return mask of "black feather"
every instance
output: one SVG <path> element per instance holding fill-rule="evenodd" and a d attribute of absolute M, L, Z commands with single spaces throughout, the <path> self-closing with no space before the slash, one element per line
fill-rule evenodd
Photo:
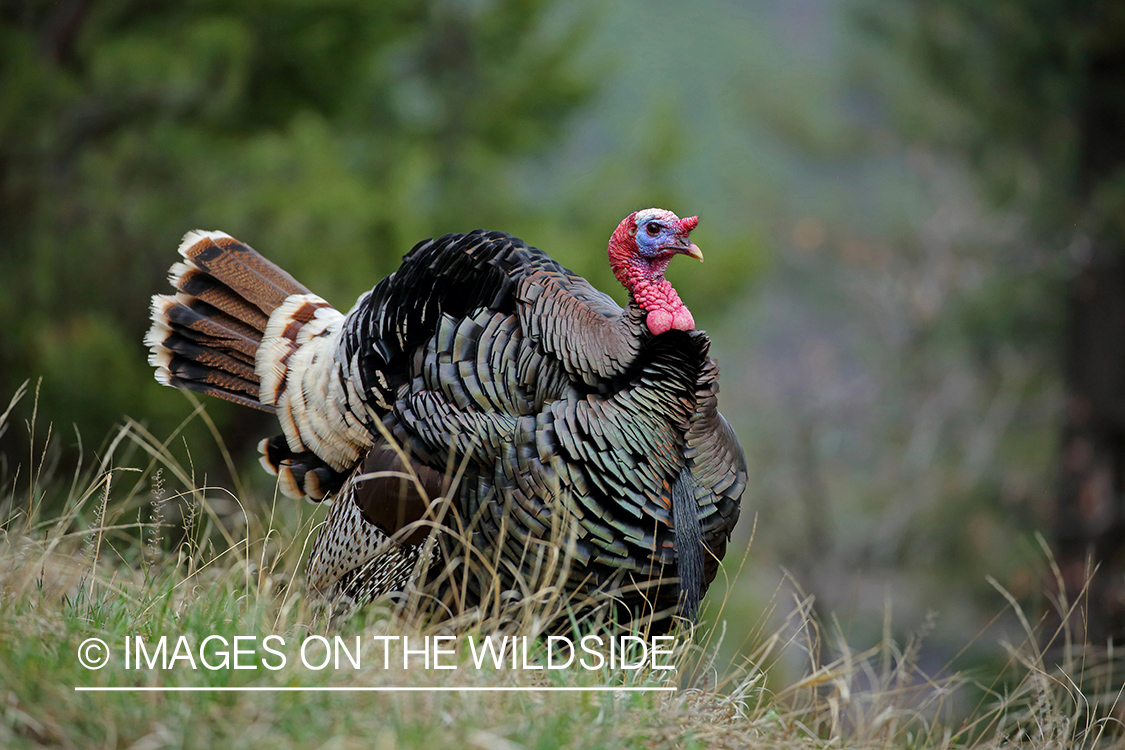
<path fill-rule="evenodd" d="M 695 481 L 690 471 L 684 468 L 680 473 L 672 487 L 673 518 L 675 530 L 675 546 L 680 593 L 679 598 L 679 615 L 693 622 L 697 619 L 700 602 L 704 594 L 704 545 L 695 496 Z"/>

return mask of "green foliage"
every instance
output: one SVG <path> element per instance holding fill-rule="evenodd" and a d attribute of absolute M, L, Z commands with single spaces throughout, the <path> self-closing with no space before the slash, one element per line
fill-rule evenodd
<path fill-rule="evenodd" d="M 778 4 L 804 23 L 777 41 L 776 73 L 743 83 L 747 129 L 764 125 L 779 143 L 760 151 L 788 155 L 793 176 L 773 211 L 774 272 L 716 341 L 747 339 L 746 353 L 723 357 L 723 406 L 743 441 L 752 469 L 743 508 L 757 513 L 750 575 L 740 580 L 749 616 L 773 590 L 760 583 L 776 560 L 821 610 L 841 613 L 851 645 L 875 643 L 888 607 L 907 626 L 934 618 L 927 659 L 939 660 L 993 620 L 991 573 L 1028 604 L 1040 594 L 1040 551 L 1026 540 L 1048 517 L 1057 459 L 1063 290 L 1076 207 L 1076 146 L 1081 32 L 1066 40 L 1058 36 L 1079 24 L 1080 15 L 1062 4 L 999 2 L 861 0 L 835 5 L 843 23 L 833 24 L 804 4 Z"/>
<path fill-rule="evenodd" d="M 916 162 L 945 165 L 960 174 L 969 194 L 987 210 L 953 248 L 957 257 L 972 262 L 975 288 L 950 305 L 932 342 L 944 342 L 972 354 L 971 369 L 998 386 L 995 406 L 976 420 L 984 426 L 1006 409 L 1012 417 L 1009 434 L 993 442 L 996 458 L 970 496 L 976 533 L 982 518 L 993 517 L 975 546 L 987 550 L 996 527 L 1005 520 L 1049 526 L 1064 570 L 1079 566 L 1089 550 L 1108 581 L 1121 578 L 1112 561 L 1120 556 L 1102 544 L 1099 502 L 1117 505 L 1116 489 L 1118 468 L 1076 469 L 1070 436 L 1093 422 L 1088 451 L 1100 457 L 1120 454 L 1115 419 L 1120 389 L 1110 367 L 1119 360 L 1115 316 L 1120 304 L 1110 280 L 1119 277 L 1125 245 L 1125 6 L 1111 0 L 1000 0 L 984 3 L 955 0 L 897 2 L 866 0 L 858 21 L 866 47 L 857 55 L 858 69 L 899 137 L 910 142 Z M 1094 593 L 1088 620 L 1091 641 L 1106 640 L 1099 632 L 1110 620 Z M 1075 597 L 1082 580 L 1070 575 L 1065 585 Z M 1102 394 L 1089 383 L 1113 383 Z M 1118 465 L 1117 459 L 1100 459 L 1106 468 Z M 1072 404 L 1088 404 L 1085 417 Z M 1065 445 L 1057 446 L 1060 427 Z"/>
<path fill-rule="evenodd" d="M 1105 145 L 1118 154 L 1121 148 L 1104 142 L 1120 139 L 1120 133 L 1097 132 L 1093 123 L 1108 112 L 1118 124 L 1125 123 L 1125 64 L 1120 51 L 1125 40 L 1125 7 L 1111 0 L 998 0 L 986 3 L 959 0 L 892 2 L 865 2 L 857 20 L 870 39 L 878 42 L 867 59 L 866 71 L 881 82 L 884 101 L 897 116 L 897 127 L 920 143 L 963 157 L 994 205 L 1022 210 L 1036 230 L 1066 239 L 1076 226 L 1097 236 L 1110 229 L 1121 238 L 1125 176 L 1117 165 L 1107 172 L 1089 160 L 1105 160 Z"/>
<path fill-rule="evenodd" d="M 127 1 L 42 3 L 30 1 L 6 4 L 0 15 L 0 316 L 6 323 L 0 342 L 0 393 L 11 394 L 23 379 L 43 375 L 42 407 L 97 435 L 126 413 L 152 417 L 165 430 L 185 411 L 184 402 L 153 384 L 140 341 L 147 326 L 147 297 L 168 287 L 163 278 L 182 233 L 193 228 L 222 229 L 256 246 L 343 310 L 421 238 L 485 225 L 529 231 L 543 227 L 541 210 L 525 201 L 511 179 L 516 166 L 551 143 L 592 90 L 591 79 L 572 64 L 586 22 L 545 21 L 549 3 L 527 0 L 486 3 L 431 2 L 299 1 L 285 3 L 193 1 L 158 5 Z M 235 410 L 219 408 L 214 413 L 238 449 L 262 422 L 235 420 Z"/>

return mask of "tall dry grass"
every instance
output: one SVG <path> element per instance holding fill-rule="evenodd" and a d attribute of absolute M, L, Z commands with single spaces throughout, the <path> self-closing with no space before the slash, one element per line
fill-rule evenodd
<path fill-rule="evenodd" d="M 1014 611 L 1024 627 L 1023 642 L 992 644 L 1004 658 L 995 671 L 923 673 L 918 659 L 925 632 L 897 643 L 889 621 L 876 648 L 852 650 L 836 624 L 817 620 L 809 597 L 772 602 L 733 661 L 718 657 L 727 631 L 723 599 L 708 601 L 707 626 L 675 630 L 674 671 L 612 669 L 547 671 L 471 667 L 463 639 L 497 633 L 531 636 L 533 662 L 544 657 L 543 636 L 550 624 L 583 609 L 565 598 L 566 554 L 544 557 L 532 596 L 508 599 L 493 591 L 479 608 L 438 615 L 431 591 L 420 585 L 399 599 L 378 601 L 343 621 L 305 592 L 299 572 L 323 512 L 273 496 L 257 499 L 235 479 L 233 490 L 199 481 L 193 467 L 172 455 L 179 430 L 161 441 L 130 420 L 68 478 L 51 469 L 52 428 L 38 429 L 35 401 L 27 426 L 38 452 L 10 473 L 0 493 L 0 747 L 116 747 L 583 747 L 946 748 L 959 747 L 1098 748 L 1119 744 L 1122 662 L 1111 651 L 1087 647 L 1073 627 L 1082 602 L 1054 601 L 1062 625 L 1052 634 L 998 586 L 998 606 Z M 101 637 L 113 646 L 134 635 L 149 639 L 163 634 L 200 641 L 209 635 L 279 635 L 292 643 L 309 634 L 360 636 L 365 661 L 360 669 L 312 671 L 294 662 L 277 671 L 129 670 L 117 660 L 98 672 L 77 665 L 76 648 L 87 637 Z M 423 636 L 458 635 L 457 670 L 386 669 L 374 635 Z M 602 693 L 363 693 L 361 687 L 603 687 L 675 687 L 674 692 Z M 74 686 L 231 688 L 312 686 L 350 689 L 319 693 L 76 693 Z M 806 665 L 797 677 L 779 685 L 772 676 L 781 663 Z M 577 638 L 605 624 L 574 620 L 571 635 Z M 0 417 L 0 429 L 8 429 L 23 388 Z M 731 560 L 725 576 L 754 575 Z M 198 403 L 188 419 L 208 419 Z"/>

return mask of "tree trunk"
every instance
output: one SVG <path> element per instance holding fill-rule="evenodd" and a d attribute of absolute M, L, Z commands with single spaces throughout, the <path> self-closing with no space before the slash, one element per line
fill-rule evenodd
<path fill-rule="evenodd" d="M 1069 617 L 1073 639 L 1092 645 L 1125 644 L 1125 239 L 1119 229 L 1121 217 L 1107 216 L 1102 193 L 1107 184 L 1120 183 L 1125 167 L 1125 54 L 1116 48 L 1093 53 L 1087 63 L 1081 110 L 1077 196 L 1086 209 L 1092 246 L 1070 285 L 1067 314 L 1065 378 L 1067 397 L 1061 449 L 1062 471 L 1055 516 L 1056 552 L 1068 604 L 1077 605 Z"/>

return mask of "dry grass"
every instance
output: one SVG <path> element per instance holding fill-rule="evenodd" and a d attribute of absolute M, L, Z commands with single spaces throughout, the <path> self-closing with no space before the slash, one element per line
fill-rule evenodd
<path fill-rule="evenodd" d="M 993 674 L 923 675 L 916 664 L 923 632 L 902 644 L 893 641 L 889 622 L 882 643 L 869 651 L 852 652 L 834 628 L 815 620 L 809 599 L 773 603 L 787 616 L 762 622 L 735 663 L 720 663 L 723 601 L 709 601 L 715 627 L 675 632 L 675 671 L 602 669 L 530 670 L 473 666 L 468 640 L 499 632 L 531 636 L 531 664 L 544 659 L 544 627 L 572 607 L 548 584 L 542 596 L 498 603 L 463 617 L 436 618 L 426 590 L 419 589 L 403 603 L 370 606 L 348 621 L 333 623 L 325 610 L 305 594 L 298 573 L 321 511 L 274 499 L 249 509 L 240 500 L 251 495 L 198 483 L 191 467 L 175 460 L 168 448 L 176 436 L 160 441 L 132 422 L 115 434 L 99 458 L 65 481 L 43 469 L 50 431 L 32 439 L 41 451 L 28 473 L 14 475 L 0 495 L 0 747 L 476 747 L 495 748 L 644 747 L 791 748 L 1104 747 L 1119 741 L 1120 661 L 1079 647 L 1075 634 L 1060 628 L 1057 648 L 1039 649 L 1043 636 L 1011 596 L 1008 604 L 1025 623 L 1026 643 L 1005 645 L 1008 663 Z M 127 637 L 185 636 L 196 646 L 210 635 L 266 637 L 283 637 L 288 661 L 282 669 L 191 669 L 182 662 L 167 670 L 125 668 L 120 651 Z M 455 670 L 383 668 L 382 636 L 456 636 Z M 295 646 L 312 633 L 361 640 L 362 665 L 316 671 L 299 663 Z M 672 692 L 361 692 L 369 687 L 601 687 L 676 687 Z M 74 686 L 233 688 L 294 686 L 348 688 L 337 692 L 75 692 Z M 115 656 L 103 670 L 89 671 L 77 663 L 78 645 L 91 636 L 106 640 Z M 780 687 L 769 678 L 780 660 L 805 662 L 801 676 Z M 560 581 L 562 562 L 546 560 L 544 582 Z M 402 658 L 397 646 L 391 650 L 391 664 Z M 1078 605 L 1056 602 L 1064 612 Z"/>

